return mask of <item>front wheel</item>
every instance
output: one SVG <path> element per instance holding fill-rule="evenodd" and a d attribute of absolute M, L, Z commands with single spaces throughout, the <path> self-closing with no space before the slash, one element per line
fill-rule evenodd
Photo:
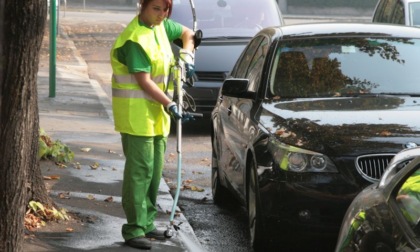
<path fill-rule="evenodd" d="M 251 241 L 252 246 L 255 250 L 262 249 L 265 245 L 266 240 L 264 228 L 264 222 L 261 210 L 260 200 L 258 188 L 258 183 L 255 164 L 252 160 L 249 164 L 250 165 L 247 187 L 247 202 L 249 230 Z"/>
<path fill-rule="evenodd" d="M 213 199 L 214 203 L 220 206 L 222 206 L 226 205 L 228 201 L 228 197 L 227 197 L 229 193 L 226 188 L 222 186 L 220 181 L 218 168 L 212 168 L 212 191 Z"/>
<path fill-rule="evenodd" d="M 212 151 L 212 172 L 211 176 L 212 184 L 212 190 L 213 200 L 216 205 L 222 206 L 226 205 L 229 200 L 230 193 L 228 191 L 221 183 L 220 178 L 220 176 L 218 164 L 218 158 L 215 149 L 216 144 L 214 140 L 213 142 Z"/>

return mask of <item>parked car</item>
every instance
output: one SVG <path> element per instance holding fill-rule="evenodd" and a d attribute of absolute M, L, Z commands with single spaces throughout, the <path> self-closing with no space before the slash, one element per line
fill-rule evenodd
<path fill-rule="evenodd" d="M 378 23 L 384 23 L 397 24 L 411 26 L 420 26 L 420 0 L 379 0 L 375 8 L 372 21 Z"/>
<path fill-rule="evenodd" d="M 272 0 L 194 0 L 197 23 L 197 28 L 203 31 L 203 39 L 198 49 L 195 54 L 195 66 L 194 87 L 185 87 L 184 89 L 194 100 L 197 113 L 201 113 L 209 119 L 211 112 L 214 107 L 221 84 L 233 67 L 240 54 L 251 39 L 258 31 L 265 27 L 283 25 L 283 20 L 276 1 Z M 179 0 L 173 2 L 173 10 L 171 18 L 176 21 L 188 27 L 193 28 L 193 17 L 190 4 L 190 0 Z M 176 55 L 179 51 L 179 47 L 173 44 L 173 50 Z"/>
<path fill-rule="evenodd" d="M 380 181 L 366 188 L 354 199 L 347 212 L 344 219 L 337 244 L 335 252 L 348 251 L 363 251 L 367 252 L 376 251 L 420 251 L 420 147 L 403 150 L 394 157 Z"/>
<path fill-rule="evenodd" d="M 343 216 L 354 197 L 365 187 L 379 180 L 390 160 L 403 148 L 420 144 L 420 76 L 417 69 L 420 64 L 420 29 L 411 27 L 376 24 L 334 23 L 319 23 L 282 26 L 263 29 L 252 39 L 239 58 L 230 75 L 224 82 L 220 92 L 218 101 L 212 113 L 212 191 L 215 203 L 220 204 L 226 203 L 228 193 L 237 197 L 248 210 L 251 239 L 254 247 L 259 247 L 274 235 L 281 234 L 277 240 L 286 240 L 290 236 L 303 238 L 329 234 L 336 240 Z"/>

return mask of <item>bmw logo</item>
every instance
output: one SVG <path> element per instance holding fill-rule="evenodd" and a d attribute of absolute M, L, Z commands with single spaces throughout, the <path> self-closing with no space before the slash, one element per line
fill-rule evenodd
<path fill-rule="evenodd" d="M 403 147 L 403 148 L 408 149 L 413 148 L 419 146 L 415 143 L 413 142 L 408 142 L 404 144 Z"/>

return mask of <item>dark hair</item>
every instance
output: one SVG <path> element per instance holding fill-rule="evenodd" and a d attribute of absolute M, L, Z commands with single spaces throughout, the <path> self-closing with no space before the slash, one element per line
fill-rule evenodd
<path fill-rule="evenodd" d="M 168 19 L 171 15 L 172 9 L 172 0 L 162 0 L 166 3 L 168 10 Z M 152 0 L 143 0 L 143 3 L 141 5 L 141 10 L 143 10 L 149 5 Z"/>

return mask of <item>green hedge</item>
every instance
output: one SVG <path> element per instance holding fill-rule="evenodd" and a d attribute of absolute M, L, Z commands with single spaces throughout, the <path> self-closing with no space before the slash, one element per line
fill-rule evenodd
<path fill-rule="evenodd" d="M 310 7 L 342 7 L 363 8 L 374 8 L 377 2 L 377 0 L 288 0 L 287 2 L 289 6 Z"/>

